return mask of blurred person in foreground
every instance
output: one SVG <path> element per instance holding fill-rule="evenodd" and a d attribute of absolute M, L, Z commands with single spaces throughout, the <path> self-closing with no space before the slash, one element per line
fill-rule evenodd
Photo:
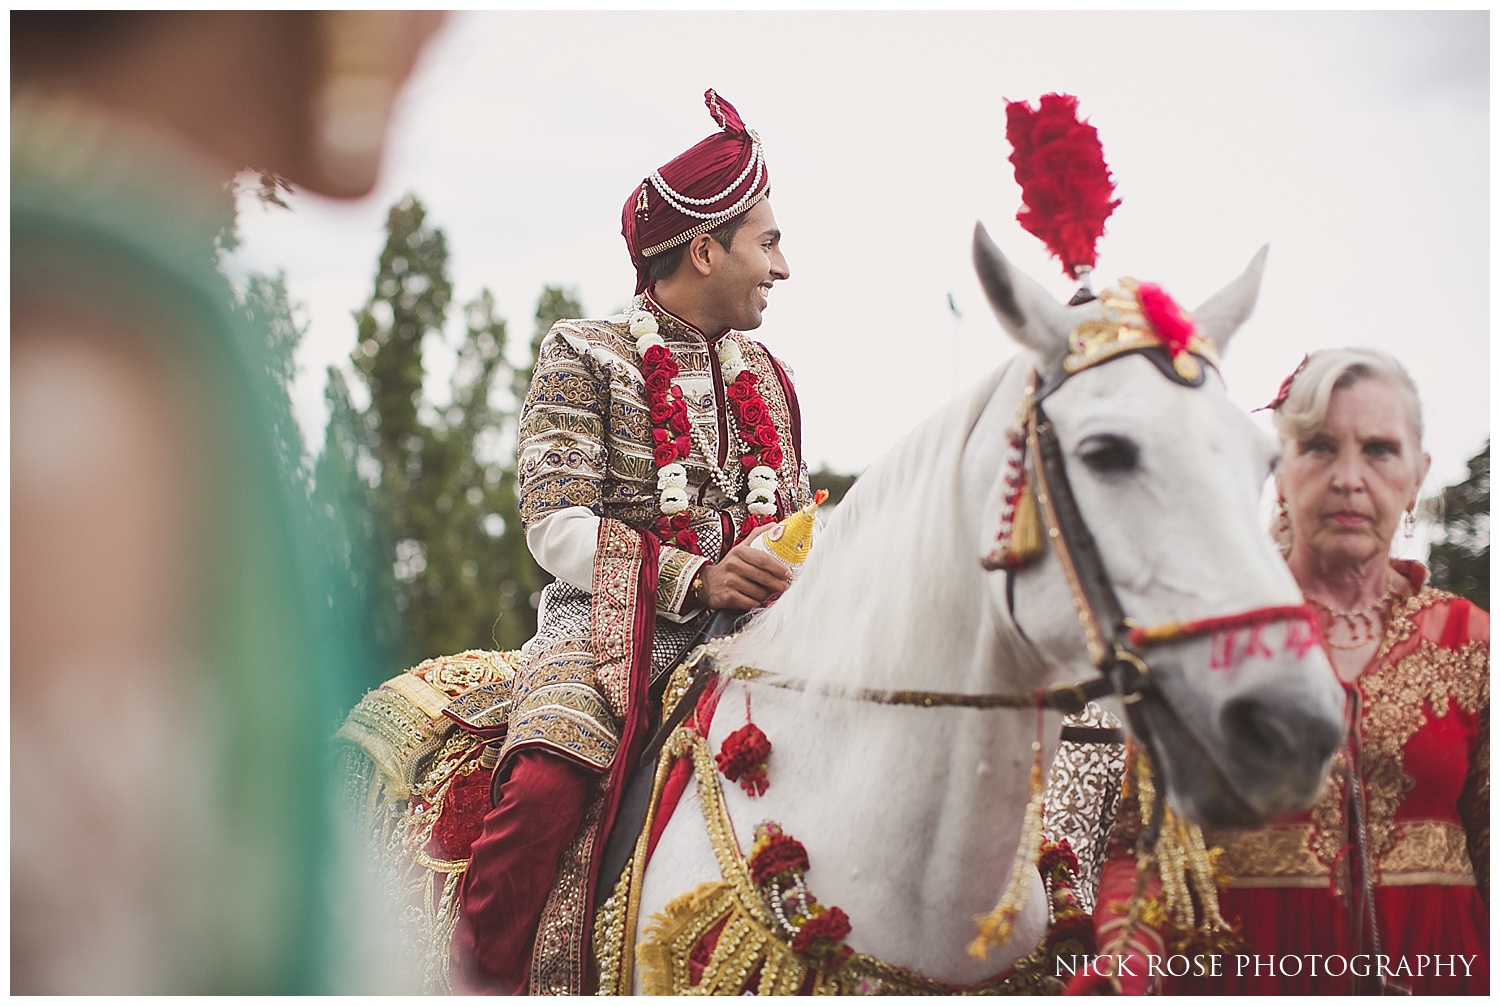
<path fill-rule="evenodd" d="M 1116 978 L 1115 991 L 1140 993 L 1157 980 L 1166 994 L 1482 994 L 1488 992 L 1489 736 L 1489 616 L 1471 602 L 1430 586 L 1421 563 L 1391 558 L 1392 541 L 1405 520 L 1409 527 L 1430 461 L 1422 446 L 1421 408 L 1416 386 L 1398 360 L 1379 350 L 1356 348 L 1315 351 L 1287 381 L 1272 405 L 1279 444 L 1277 538 L 1305 598 L 1320 616 L 1324 644 L 1348 695 L 1349 733 L 1318 802 L 1306 813 L 1253 830 L 1207 832 L 1206 844 L 1224 849 L 1215 869 L 1229 878 L 1220 909 L 1243 945 L 1219 948 L 1218 968 L 1206 965 L 1180 977 L 1152 978 L 1149 956 L 1197 955 L 1155 924 L 1129 925 L 1126 909 L 1138 879 L 1134 845 L 1142 827 L 1142 808 L 1135 798 L 1123 799 L 1097 897 L 1099 953 L 1124 955 L 1130 963 Z M 1070 991 L 1104 991 L 1109 981 L 1097 975 L 1074 980 Z M 1148 872 L 1146 920 L 1162 886 L 1154 867 Z"/>
<path fill-rule="evenodd" d="M 12 523 L 11 970 L 13 993 L 310 992 L 332 990 L 364 963 L 340 965 L 341 926 L 359 925 L 331 811 L 327 743 L 361 651 L 327 617 L 338 590 L 310 521 L 305 492 L 278 463 L 270 406 L 283 391 L 268 374 L 265 337 L 248 321 L 216 267 L 215 236 L 225 221 L 225 187 L 242 168 L 262 168 L 327 197 L 358 198 L 374 187 L 392 101 L 441 16 L 398 12 L 24 12 L 11 14 Z"/>

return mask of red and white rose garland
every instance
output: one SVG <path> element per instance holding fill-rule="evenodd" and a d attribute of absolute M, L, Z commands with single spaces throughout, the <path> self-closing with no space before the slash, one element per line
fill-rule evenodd
<path fill-rule="evenodd" d="M 654 461 L 658 467 L 659 517 L 654 528 L 659 541 L 696 554 L 703 554 L 697 533 L 690 527 L 687 470 L 683 463 L 691 453 L 691 426 L 681 388 L 674 383 L 681 370 L 660 335 L 658 322 L 651 312 L 638 309 L 628 316 L 629 329 L 641 358 L 652 427 Z M 757 386 L 759 375 L 745 366 L 738 344 L 725 338 L 717 349 L 727 397 L 741 440 L 748 449 L 738 460 L 747 474 L 746 517 L 738 532 L 736 544 L 758 526 L 776 522 L 776 473 L 784 458 L 778 433 Z"/>

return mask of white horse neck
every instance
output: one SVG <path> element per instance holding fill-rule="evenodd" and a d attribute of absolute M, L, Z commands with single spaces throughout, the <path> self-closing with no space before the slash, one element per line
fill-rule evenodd
<path fill-rule="evenodd" d="M 941 980 L 968 984 L 994 975 L 1035 946 L 1046 925 L 1045 899 L 1037 879 L 1011 944 L 976 962 L 964 950 L 975 931 L 973 919 L 995 905 L 1018 845 L 1036 718 L 1030 711 L 913 708 L 821 696 L 816 692 L 868 688 L 967 692 L 1029 691 L 1041 673 L 1038 657 L 1010 623 L 995 574 L 987 581 L 978 559 L 999 517 L 999 481 L 1007 434 L 1025 379 L 1025 358 L 1001 369 L 926 422 L 866 474 L 821 531 L 799 581 L 728 648 L 723 659 L 809 683 L 811 694 L 741 682 L 731 685 L 709 735 L 715 751 L 744 720 L 739 706 L 749 688 L 755 720 L 773 742 L 772 786 L 754 801 L 731 786 L 726 797 L 742 847 L 759 820 L 776 819 L 807 845 L 813 865 L 807 877 L 818 898 L 846 909 L 854 923 L 850 946 Z"/>
<path fill-rule="evenodd" d="M 999 577 L 985 574 L 978 563 L 986 538 L 999 518 L 998 478 L 1010 426 L 1023 389 L 1029 357 L 1023 353 L 924 422 L 862 476 L 819 533 L 802 574 L 782 598 L 748 627 L 726 653 L 726 659 L 823 686 L 851 688 L 996 691 L 1028 686 L 1037 671 L 1037 655 L 1005 613 L 990 602 Z"/>

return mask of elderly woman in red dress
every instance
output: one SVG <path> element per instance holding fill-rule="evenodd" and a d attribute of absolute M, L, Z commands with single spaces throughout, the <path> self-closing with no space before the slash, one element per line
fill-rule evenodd
<path fill-rule="evenodd" d="M 1306 600 L 1317 611 L 1332 664 L 1349 695 L 1349 733 L 1321 795 L 1310 812 L 1254 830 L 1209 832 L 1207 842 L 1224 850 L 1217 867 L 1229 880 L 1219 905 L 1245 946 L 1222 952 L 1213 976 L 1153 976 L 1148 955 L 1170 955 L 1178 943 L 1150 926 L 1126 924 L 1124 907 L 1137 886 L 1133 839 L 1140 831 L 1140 807 L 1127 799 L 1121 809 L 1098 896 L 1100 952 L 1134 955 L 1115 988 L 1140 992 L 1157 983 L 1168 993 L 1317 994 L 1410 990 L 1420 994 L 1488 992 L 1488 714 L 1488 614 L 1471 603 L 1427 584 L 1423 565 L 1390 557 L 1392 540 L 1405 519 L 1410 522 L 1430 460 L 1422 448 L 1422 421 L 1416 387 L 1400 364 L 1387 353 L 1366 349 L 1316 351 L 1287 382 L 1273 407 L 1279 441 L 1277 535 Z M 1075 982 L 1075 992 L 1101 988 L 1098 978 Z M 1155 875 L 1147 878 L 1148 897 L 1160 888 Z"/>

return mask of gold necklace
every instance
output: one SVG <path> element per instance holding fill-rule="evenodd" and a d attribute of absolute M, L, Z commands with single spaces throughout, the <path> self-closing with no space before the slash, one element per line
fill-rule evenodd
<path fill-rule="evenodd" d="M 1352 641 L 1345 643 L 1335 643 L 1327 632 L 1325 638 L 1331 648 L 1339 650 L 1359 650 L 1380 638 L 1386 610 L 1396 595 L 1396 578 L 1388 569 L 1385 591 L 1376 601 L 1362 608 L 1347 610 L 1335 608 L 1309 596 L 1305 598 L 1309 603 L 1327 614 L 1330 620 L 1337 619 L 1347 625 Z"/>

